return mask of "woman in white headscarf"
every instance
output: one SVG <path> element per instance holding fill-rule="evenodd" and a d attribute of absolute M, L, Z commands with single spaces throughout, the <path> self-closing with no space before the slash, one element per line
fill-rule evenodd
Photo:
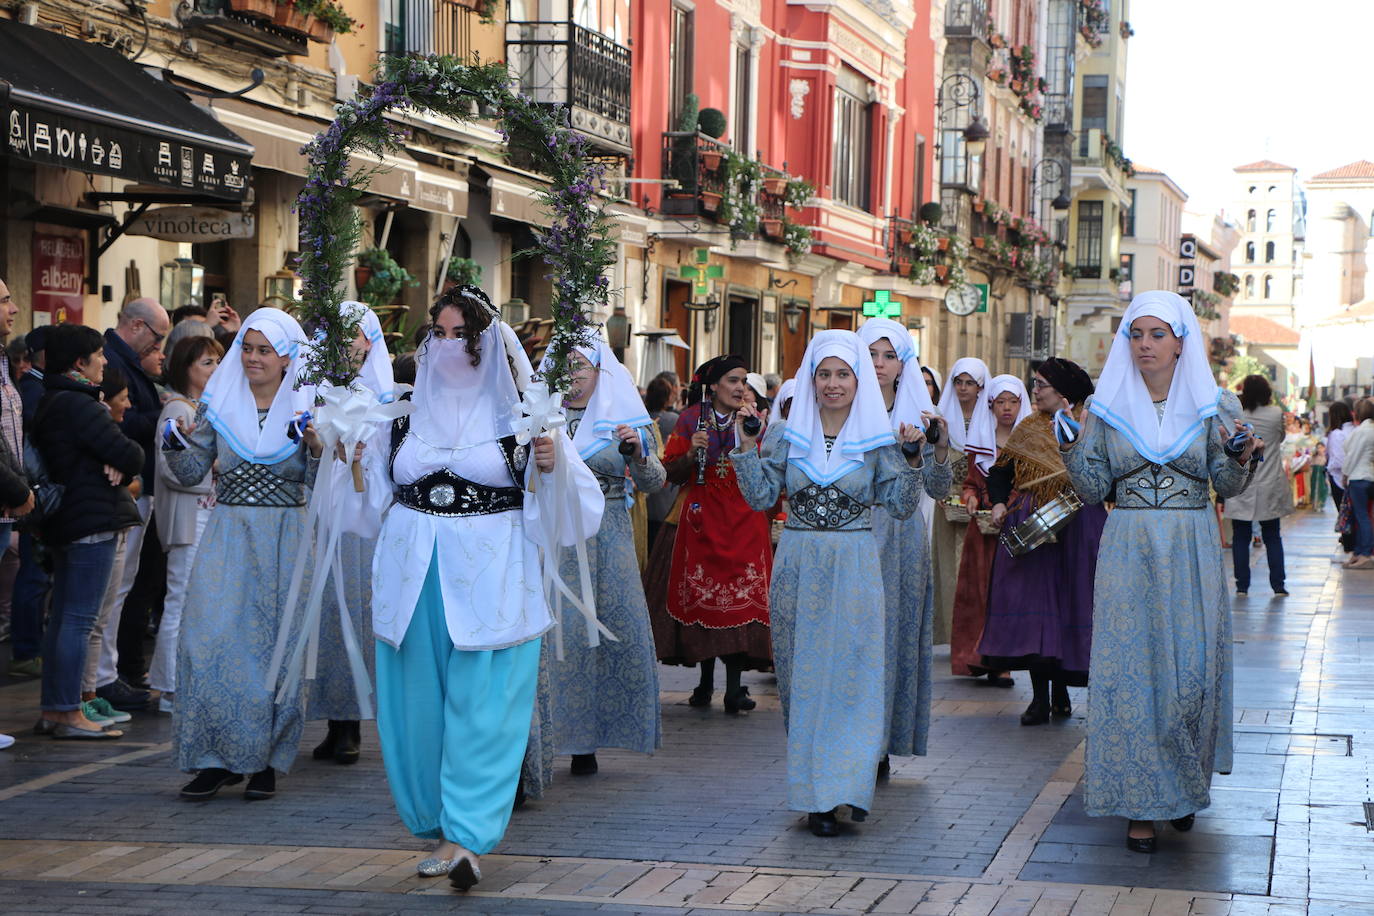
<path fill-rule="evenodd" d="M 604 502 L 600 491 L 570 442 L 543 438 L 522 447 L 512 434 L 521 387 L 530 379 L 530 365 L 517 341 L 480 288 L 460 285 L 444 293 L 431 311 L 430 333 L 419 348 L 413 413 L 394 422 L 388 456 L 368 467 L 368 486 L 385 487 L 395 500 L 385 513 L 375 555 L 372 617 L 376 646 L 378 728 L 389 785 L 401 820 L 415 836 L 440 841 L 435 851 L 416 866 L 420 876 L 448 875 L 452 885 L 465 891 L 480 879 L 479 857 L 497 846 L 509 822 L 532 724 L 542 636 L 555 624 L 541 582 L 540 551 L 549 556 L 563 543 L 596 532 Z M 541 518 L 531 490 L 549 485 L 555 462 L 568 462 L 575 478 L 557 526 L 561 544 L 550 544 L 550 520 Z"/>
<path fill-rule="evenodd" d="M 178 643 L 174 752 L 178 768 L 198 775 L 180 791 L 183 798 L 204 799 L 249 775 L 245 798 L 264 799 L 274 796 L 276 772 L 288 772 L 297 752 L 304 722 L 300 692 L 275 703 L 276 688 L 266 682 L 305 518 L 306 490 L 314 476 L 319 446 L 311 428 L 299 442 L 287 433 L 294 416 L 309 404 L 309 393 L 295 389 L 305 343 L 301 326 L 285 312 L 264 306 L 244 320 L 228 352 L 204 388 L 193 426 L 178 420 L 183 441 L 163 444 L 166 466 L 184 486 L 201 481 L 217 462 L 216 505 L 206 527 L 186 592 Z"/>
<path fill-rule="evenodd" d="M 983 360 L 967 356 L 955 362 L 938 402 L 938 411 L 948 422 L 951 472 L 954 487 L 948 498 L 935 504 L 931 524 L 932 570 L 935 592 L 935 615 L 932 638 L 936 645 L 950 642 L 952 615 L 963 547 L 969 522 L 964 511 L 962 485 L 968 473 L 968 457 L 965 453 L 965 438 L 973 419 L 982 403 L 981 396 L 991 374 Z"/>
<path fill-rule="evenodd" d="M 773 507 L 784 488 L 789 495 L 789 512 L 775 560 L 770 598 L 774 659 L 788 733 L 788 794 L 791 809 L 808 812 L 808 825 L 816 836 L 837 836 L 836 807 L 850 805 L 855 820 L 864 820 L 873 800 L 876 770 L 887 744 L 885 600 L 878 542 L 872 531 L 872 507 L 879 506 L 899 520 L 914 514 L 922 481 L 924 435 L 919 426 L 903 424 L 895 437 L 867 348 L 854 332 L 828 329 L 812 338 L 798 370 L 796 391 L 788 422 L 769 427 L 761 455 L 741 420 L 756 413 L 747 404 L 738 412 L 736 449 L 730 453 L 744 499 L 758 512 Z M 905 459 L 898 440 L 915 452 Z"/>
<path fill-rule="evenodd" d="M 925 755 L 929 730 L 931 691 L 931 656 L 934 592 L 925 520 L 919 512 L 906 519 L 897 519 L 880 507 L 873 507 L 873 532 L 879 543 L 886 603 L 888 738 L 878 777 L 885 778 L 889 772 L 888 755 Z M 923 501 L 945 499 L 951 484 L 945 423 L 936 413 L 908 329 L 888 318 L 871 318 L 857 332 L 870 353 L 892 429 L 898 433 L 903 425 L 938 428 L 935 445 L 926 444 L 923 459 Z"/>
<path fill-rule="evenodd" d="M 1216 386 L 1197 319 L 1187 302 L 1173 292 L 1155 291 L 1139 294 L 1127 308 L 1087 411 L 1076 418 L 1083 426 L 1073 443 L 1062 446 L 1073 485 L 1086 503 L 1101 501 L 1115 486 L 1116 504 L 1104 528 L 1096 573 L 1092 646 L 1092 693 L 1088 716 L 1083 800 L 1088 815 L 1131 818 L 1126 845 L 1135 852 L 1154 852 L 1154 820 L 1170 820 L 1179 830 L 1191 829 L 1194 812 L 1209 806 L 1211 773 L 1230 771 L 1232 763 L 1231 619 L 1226 575 L 1218 548 L 1217 520 L 1210 506 L 1209 484 L 1224 499 L 1240 493 L 1249 481 L 1258 440 L 1243 432 L 1237 395 Z"/>
<path fill-rule="evenodd" d="M 636 557 L 626 496 L 627 477 L 643 492 L 655 492 L 667 482 L 663 466 L 649 443 L 648 428 L 653 423 L 630 375 L 604 341 L 576 348 L 571 386 L 564 403 L 574 447 L 594 475 L 606 502 L 599 531 L 584 543 L 598 618 L 617 638 L 591 645 L 589 628 L 577 623 L 561 632 L 563 660 L 556 660 L 552 645 L 544 647 L 553 711 L 556 753 L 571 755 L 571 775 L 588 775 L 597 772 L 596 750 L 612 746 L 650 754 L 661 746 L 657 661 L 648 611 Z M 564 550 L 561 567 L 565 582 L 580 581 L 575 550 Z"/>
<path fill-rule="evenodd" d="M 951 670 L 954 675 L 979 677 L 985 675 L 991 685 L 1002 687 L 1014 687 L 1014 680 L 1004 671 L 986 669 L 977 649 L 985 622 L 994 552 L 997 548 L 997 536 L 985 534 L 976 523 L 967 526 L 961 555 L 953 606 L 950 645 Z M 987 475 L 997 461 L 999 447 L 1005 443 L 1017 424 L 1032 413 L 1030 399 L 1023 383 L 1012 375 L 998 375 L 990 380 L 967 430 L 964 446 L 970 459 L 963 483 L 963 500 L 970 513 L 992 510 L 993 506 L 988 494 Z"/>
<path fill-rule="evenodd" d="M 354 643 L 371 680 L 375 668 L 371 620 L 372 580 L 371 572 L 382 508 L 390 501 L 390 487 L 374 486 L 356 494 L 349 462 L 331 459 L 325 466 L 334 479 L 331 491 L 344 505 L 341 513 L 346 525 L 338 546 L 343 572 L 343 590 Z M 312 751 L 313 759 L 331 759 L 343 765 L 356 763 L 360 755 L 362 714 L 341 623 L 336 589 L 331 582 L 323 591 L 316 677 L 311 685 L 307 709 L 307 721 L 328 720 L 326 736 Z M 384 403 L 395 400 L 395 380 L 381 324 L 375 313 L 362 302 L 352 300 L 341 303 L 342 320 L 358 326 L 350 353 L 358 372 L 356 382 Z M 360 459 L 365 467 L 385 459 L 385 426 L 370 449 L 364 449 Z"/>

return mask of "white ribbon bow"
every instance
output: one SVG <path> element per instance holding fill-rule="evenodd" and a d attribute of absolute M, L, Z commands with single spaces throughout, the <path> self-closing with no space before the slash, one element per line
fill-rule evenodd
<path fill-rule="evenodd" d="M 287 703 L 301 680 L 313 680 L 316 674 L 323 592 L 332 571 L 342 636 L 362 718 L 371 718 L 371 686 L 347 605 L 339 546 L 348 506 L 334 491 L 333 477 L 327 466 L 336 448 L 342 446 L 346 460 L 352 465 L 355 491 L 363 492 L 361 467 L 351 459 L 356 445 L 370 437 L 378 425 L 387 424 L 411 412 L 414 404 L 407 400 L 382 401 L 376 393 L 364 387 L 352 388 L 321 384 L 315 392 L 320 403 L 313 412 L 314 427 L 323 444 L 326 466 L 318 471 L 307 513 L 305 530 L 298 550 L 271 663 L 267 673 L 267 688 L 275 686 L 290 644 L 292 627 L 298 619 L 300 628 L 275 701 Z M 307 566 L 314 574 L 303 612 L 296 614 Z M 410 387 L 398 386 L 398 396 Z"/>

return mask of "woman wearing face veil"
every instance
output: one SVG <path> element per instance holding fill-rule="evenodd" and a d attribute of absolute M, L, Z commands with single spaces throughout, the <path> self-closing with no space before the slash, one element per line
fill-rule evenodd
<path fill-rule="evenodd" d="M 854 332 L 826 329 L 811 340 L 799 368 L 793 405 L 786 424 L 770 427 L 761 453 L 737 421 L 737 448 L 730 453 L 745 500 L 759 512 L 772 507 L 785 487 L 790 508 L 775 560 L 770 596 L 774 658 L 788 735 L 788 792 L 790 808 L 808 813 L 808 825 L 816 836 L 837 836 L 836 807 L 850 805 L 855 820 L 865 820 L 874 792 L 876 770 L 888 742 L 885 598 L 879 543 L 872 532 L 872 507 L 879 506 L 897 520 L 914 514 L 922 481 L 924 435 L 919 427 L 902 424 L 899 438 L 916 452 L 906 459 L 896 443 L 867 348 Z M 737 412 L 740 419 L 755 413 L 747 404 Z"/>
<path fill-rule="evenodd" d="M 919 513 L 900 520 L 878 505 L 872 509 L 873 533 L 879 544 L 886 603 L 888 740 L 878 775 L 888 775 L 887 754 L 906 756 L 926 754 L 931 698 L 931 640 L 934 611 L 934 591 L 925 521 Z M 923 467 L 924 492 L 936 501 L 947 497 L 951 482 L 945 424 L 936 414 L 907 328 L 890 319 L 874 318 L 866 321 L 857 333 L 870 352 L 892 428 L 899 433 L 902 426 L 923 427 L 933 422 L 941 429 L 938 446 L 926 445 Z"/>
<path fill-rule="evenodd" d="M 394 422 L 388 460 L 370 465 L 368 486 L 388 487 L 395 499 L 384 517 L 373 564 L 379 733 L 388 780 L 401 819 L 414 835 L 440 841 L 433 855 L 416 866 L 422 876 L 448 875 L 453 886 L 465 890 L 480 879 L 478 857 L 496 846 L 508 825 L 531 725 L 542 636 L 554 625 L 542 587 L 540 549 L 556 557 L 530 488 L 550 485 L 555 460 L 570 462 L 577 483 L 561 510 L 560 528 L 570 540 L 595 534 L 604 503 L 600 489 L 569 443 L 540 438 L 525 448 L 510 434 L 519 398 L 517 383 L 527 382 L 531 368 L 514 336 L 480 289 L 463 285 L 445 293 L 431 312 L 431 332 L 418 351 L 413 413 Z M 582 625 L 572 614 L 569 629 Z"/>
<path fill-rule="evenodd" d="M 1092 648 L 1092 693 L 1088 717 L 1083 800 L 1088 815 L 1131 818 L 1126 845 L 1135 852 L 1154 852 L 1154 820 L 1171 820 L 1180 831 L 1192 828 L 1193 813 L 1208 806 L 1211 774 L 1232 769 L 1231 607 L 1208 484 L 1224 499 L 1240 493 L 1249 481 L 1258 440 L 1242 431 L 1238 398 L 1215 385 L 1197 320 L 1189 304 L 1175 293 L 1156 291 L 1137 295 L 1125 313 L 1092 399 L 1078 420 L 1083 428 L 1073 443 L 1062 447 L 1072 484 L 1086 503 L 1101 502 L 1115 484 L 1117 502 L 1104 527 L 1096 572 Z"/>
<path fill-rule="evenodd" d="M 163 444 L 167 466 L 184 486 L 200 482 L 218 461 L 215 510 L 208 521 L 187 590 L 178 645 L 176 702 L 173 733 L 176 762 L 181 769 L 198 775 L 180 791 L 183 798 L 202 800 L 249 775 L 245 798 L 266 800 L 275 794 L 275 773 L 290 770 L 303 729 L 303 702 L 298 689 L 282 703 L 275 702 L 276 687 L 265 683 L 305 521 L 306 490 L 317 467 L 306 446 L 318 457 L 319 444 L 311 429 L 301 442 L 287 436 L 293 416 L 308 405 L 309 394 L 294 389 L 304 347 L 304 333 L 294 318 L 275 308 L 259 308 L 244 321 L 228 352 L 205 387 L 192 429 L 179 425 L 188 445 L 179 449 Z"/>
<path fill-rule="evenodd" d="M 615 746 L 649 754 L 661 746 L 658 676 L 652 634 L 636 556 L 625 495 L 627 475 L 638 489 L 652 494 L 664 485 L 666 479 L 660 461 L 645 445 L 652 422 L 630 376 L 605 342 L 576 348 L 571 389 L 564 402 L 574 448 L 594 474 L 605 502 L 600 529 L 585 545 L 598 618 L 617 638 L 590 645 L 588 628 L 579 620 L 562 629 L 563 659 L 558 660 L 551 644 L 544 649 L 549 678 L 557 754 L 572 754 L 572 775 L 589 775 L 597 771 L 596 749 Z M 580 581 L 575 550 L 564 550 L 561 567 L 563 580 L 571 584 Z M 628 456 L 621 453 L 622 444 L 632 449 Z"/>

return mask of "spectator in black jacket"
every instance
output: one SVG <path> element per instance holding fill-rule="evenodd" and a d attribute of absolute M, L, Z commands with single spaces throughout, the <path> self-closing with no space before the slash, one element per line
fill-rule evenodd
<path fill-rule="evenodd" d="M 116 327 L 105 331 L 104 354 L 109 366 L 119 371 L 127 381 L 132 405 L 119 425 L 123 433 L 143 448 L 146 458 L 142 471 L 143 489 L 136 502 L 142 526 L 130 531 L 123 549 L 124 561 L 117 588 L 112 589 L 108 599 L 113 604 L 109 619 L 111 633 L 120 633 L 123 606 L 137 576 L 144 532 L 151 515 L 155 470 L 153 458 L 155 430 L 162 406 L 161 397 L 153 381 L 144 370 L 142 363 L 153 351 L 160 351 L 171 328 L 171 321 L 165 309 L 155 300 L 142 298 L 130 301 L 121 310 Z M 97 669 L 97 694 L 118 710 L 139 710 L 145 707 L 149 698 L 147 691 L 130 685 L 118 675 L 118 639 L 104 639 Z M 143 638 L 141 628 L 136 638 Z"/>
<path fill-rule="evenodd" d="M 100 333 L 81 325 L 59 325 L 49 335 L 45 394 L 33 426 L 33 440 L 51 479 L 65 487 L 59 506 L 44 523 L 44 537 L 53 552 L 54 574 L 53 600 L 45 644 L 41 699 L 42 714 L 35 731 L 60 738 L 101 739 L 121 736 L 121 731 L 103 728 L 84 714 L 80 691 L 87 641 L 112 571 L 118 533 L 140 525 L 140 515 L 125 485 L 140 473 L 146 456 L 138 444 L 122 432 L 101 400 L 100 384 L 105 364 Z"/>
<path fill-rule="evenodd" d="M 43 381 L 44 373 L 46 340 L 51 326 L 43 325 L 33 329 L 23 338 L 27 351 L 27 368 L 16 380 L 22 402 L 25 427 L 29 426 L 39 403 L 44 393 Z"/>

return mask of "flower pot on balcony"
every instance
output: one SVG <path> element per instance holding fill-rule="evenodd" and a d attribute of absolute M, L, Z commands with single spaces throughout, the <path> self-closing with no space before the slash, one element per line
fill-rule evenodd
<path fill-rule="evenodd" d="M 720 166 L 722 159 L 722 154 L 717 151 L 702 151 L 700 154 L 700 159 L 704 168 L 710 172 L 715 172 Z"/>
<path fill-rule="evenodd" d="M 978 213 L 983 213 L 985 209 L 985 201 L 978 199 L 973 202 L 973 210 Z"/>
<path fill-rule="evenodd" d="M 333 28 L 325 21 L 315 17 L 311 17 L 309 23 L 307 36 L 309 40 L 324 44 L 328 44 L 333 38 L 335 33 Z"/>
<path fill-rule="evenodd" d="M 1013 93 L 1020 95 L 1023 89 L 1023 82 L 1018 79 L 1011 79 L 1009 85 L 1009 87 Z"/>
<path fill-rule="evenodd" d="M 374 270 L 370 267 L 363 267 L 361 266 L 354 269 L 354 274 L 355 288 L 360 292 L 367 284 L 372 276 Z"/>
<path fill-rule="evenodd" d="M 253 18 L 265 20 L 273 19 L 278 5 L 276 0 L 229 0 L 229 8 L 235 12 Z"/>
<path fill-rule="evenodd" d="M 912 229 L 908 227 L 902 227 L 897 230 L 898 239 L 902 245 L 908 245 L 911 243 L 913 234 Z"/>
<path fill-rule="evenodd" d="M 709 213 L 716 213 L 719 209 L 722 198 L 721 194 L 710 191 L 702 191 L 700 196 L 703 209 Z"/>
<path fill-rule="evenodd" d="M 781 197 L 785 194 L 788 180 L 784 177 L 767 177 L 763 179 L 763 189 L 766 194 L 776 197 Z"/>
<path fill-rule="evenodd" d="M 945 281 L 949 271 L 949 266 L 944 264 L 935 264 L 934 268 L 937 279 L 941 282 Z"/>
<path fill-rule="evenodd" d="M 986 239 L 982 236 L 975 236 L 972 240 L 975 248 L 981 250 L 986 248 Z"/>
<path fill-rule="evenodd" d="M 941 252 L 947 251 L 949 247 L 949 238 L 947 237 L 941 236 L 937 238 L 937 250 Z"/>
<path fill-rule="evenodd" d="M 777 239 L 782 237 L 782 219 L 765 218 L 760 220 L 763 233 L 766 237 Z"/>
<path fill-rule="evenodd" d="M 913 263 L 909 257 L 904 257 L 900 256 L 895 259 L 895 264 L 894 273 L 900 276 L 908 276 L 912 271 Z"/>
<path fill-rule="evenodd" d="M 285 30 L 303 34 L 308 34 L 310 23 L 313 17 L 299 11 L 293 4 L 281 3 L 276 6 L 272 19 L 274 25 Z"/>

